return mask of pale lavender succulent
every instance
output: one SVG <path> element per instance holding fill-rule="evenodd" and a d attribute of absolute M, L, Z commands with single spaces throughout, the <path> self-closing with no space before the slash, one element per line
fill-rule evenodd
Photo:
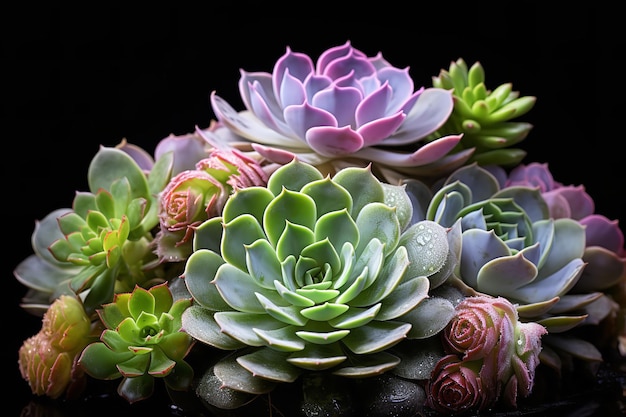
<path fill-rule="evenodd" d="M 442 88 L 415 88 L 407 68 L 396 68 L 384 59 L 381 53 L 371 58 L 348 43 L 331 48 L 322 53 L 316 63 L 306 54 L 292 51 L 288 46 L 285 54 L 276 62 L 272 73 L 241 71 L 239 90 L 246 110 L 239 112 L 214 92 L 211 96 L 211 104 L 221 126 L 211 129 L 216 141 L 227 141 L 239 148 L 248 141 L 254 150 L 272 162 L 284 165 L 295 157 L 332 174 L 345 165 L 366 165 L 372 162 L 374 171 L 378 167 L 391 176 L 401 176 L 423 174 L 430 164 L 455 167 L 461 165 L 471 156 L 471 152 L 445 156 L 461 141 L 461 135 L 452 135 L 425 140 L 447 120 L 454 106 L 451 92 Z"/>
<path fill-rule="evenodd" d="M 212 148 L 203 137 L 196 132 L 182 135 L 170 135 L 160 140 L 155 148 L 154 159 L 158 159 L 169 152 L 173 152 L 173 158 L 172 177 L 186 170 L 191 170 L 195 169 L 196 165 L 199 161 L 208 157 Z"/>

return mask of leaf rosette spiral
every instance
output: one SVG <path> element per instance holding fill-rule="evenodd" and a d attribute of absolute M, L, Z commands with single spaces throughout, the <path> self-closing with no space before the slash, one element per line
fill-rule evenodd
<path fill-rule="evenodd" d="M 347 42 L 323 51 L 316 61 L 306 54 L 293 51 L 290 47 L 276 62 L 272 72 L 251 72 L 242 70 L 239 85 L 240 96 L 247 110 L 238 112 L 227 102 L 215 93 L 211 95 L 211 106 L 224 129 L 215 129 L 217 141 L 226 141 L 237 146 L 247 144 L 268 160 L 280 164 L 288 163 L 294 156 L 331 174 L 347 165 L 371 166 L 374 172 L 384 170 L 395 176 L 431 175 L 431 170 L 461 166 L 471 155 L 471 151 L 447 155 L 462 140 L 457 131 L 445 136 L 429 136 L 445 123 L 453 109 L 452 93 L 443 88 L 416 87 L 409 74 L 409 69 L 394 67 L 380 54 L 370 57 Z"/>
<path fill-rule="evenodd" d="M 326 371 L 349 377 L 365 377 L 379 374 L 395 367 L 401 359 L 388 350 L 405 339 L 427 339 L 442 330 L 454 314 L 454 307 L 449 300 L 429 296 L 430 282 L 439 283 L 438 274 L 446 274 L 449 251 L 445 228 L 431 221 L 411 223 L 412 209 L 403 187 L 384 184 L 375 178 L 369 168 L 355 167 L 344 168 L 331 178 L 312 166 L 296 159 L 273 172 L 266 187 L 250 187 L 238 190 L 226 202 L 222 217 L 211 218 L 195 230 L 194 251 L 187 261 L 183 279 L 195 302 L 183 315 L 183 328 L 203 344 L 235 352 L 209 370 L 201 385 L 210 385 L 212 379 L 219 378 L 217 386 L 251 394 L 268 392 L 279 382 L 293 382 L 304 371 Z M 204 393 L 205 400 L 211 402 L 211 393 Z"/>
<path fill-rule="evenodd" d="M 191 299 L 181 298 L 175 299 L 166 282 L 147 289 L 136 287 L 132 292 L 116 294 L 114 301 L 103 305 L 98 314 L 105 327 L 98 341 L 90 344 L 83 351 L 77 363 L 92 377 L 105 380 L 122 379 L 118 387 L 118 394 L 131 403 L 148 398 L 153 394 L 155 378 L 162 378 L 168 390 L 183 391 L 190 385 L 193 377 L 193 369 L 184 359 L 195 342 L 187 333 L 181 331 L 181 317 L 184 311 L 191 303 Z"/>
<path fill-rule="evenodd" d="M 527 152 L 514 146 L 524 140 L 533 127 L 530 123 L 513 120 L 531 111 L 536 101 L 536 96 L 520 96 L 520 91 L 514 91 L 511 83 L 504 83 L 491 90 L 486 85 L 485 70 L 479 61 L 469 66 L 461 57 L 450 64 L 448 69 L 441 69 L 438 77 L 432 77 L 432 86 L 452 91 L 454 102 L 454 110 L 437 134 L 462 133 L 463 137 L 453 152 L 473 150 L 470 162 L 477 162 L 482 165 L 516 166 L 526 156 Z"/>
<path fill-rule="evenodd" d="M 101 147 L 90 163 L 88 174 L 89 191 L 77 192 L 71 208 L 56 209 L 36 225 L 32 240 L 34 253 L 19 264 L 15 271 L 15 277 L 31 289 L 23 301 L 24 308 L 36 313 L 42 312 L 61 294 L 80 294 L 83 299 L 87 313 L 92 314 L 100 305 L 111 301 L 115 293 L 130 291 L 138 284 L 148 287 L 164 277 L 155 269 L 157 258 L 153 251 L 152 229 L 158 224 L 157 195 L 170 178 L 172 155 L 168 153 L 157 161 L 149 160 L 149 169 L 144 169 L 132 155 L 144 154 L 136 151 L 132 154 L 126 151 L 128 145 L 123 143 L 118 147 Z"/>
<path fill-rule="evenodd" d="M 561 352 L 567 352 L 585 360 L 596 361 L 601 359 L 600 353 L 592 344 L 570 336 L 569 331 L 583 324 L 588 316 L 585 308 L 603 295 L 596 291 L 582 292 L 573 290 L 581 278 L 586 264 L 583 257 L 586 245 L 585 228 L 576 220 L 569 218 L 554 218 L 550 216 L 549 208 L 539 188 L 519 185 L 504 187 L 490 171 L 474 163 L 457 170 L 431 190 L 423 183 L 413 180 L 406 180 L 407 189 L 414 202 L 414 221 L 423 218 L 453 229 L 449 232 L 450 244 L 459 259 L 455 272 L 458 282 L 469 294 L 480 293 L 504 297 L 515 304 L 521 320 L 540 324 L 548 330 L 541 359 L 558 369 L 561 365 Z M 556 351 L 549 350 L 548 344 L 555 347 Z"/>

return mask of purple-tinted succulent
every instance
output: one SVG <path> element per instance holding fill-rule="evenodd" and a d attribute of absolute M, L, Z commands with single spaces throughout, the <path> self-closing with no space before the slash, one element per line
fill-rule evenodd
<path fill-rule="evenodd" d="M 514 304 L 522 322 L 535 322 L 545 327 L 549 332 L 542 340 L 541 361 L 557 370 L 562 368 L 563 358 L 573 355 L 590 363 L 597 363 L 603 359 L 595 340 L 586 340 L 577 333 L 582 326 L 596 324 L 613 314 L 617 314 L 616 306 L 611 297 L 598 287 L 606 282 L 604 277 L 609 271 L 602 267 L 596 272 L 590 271 L 584 257 L 587 253 L 585 229 L 579 221 L 569 218 L 554 219 L 538 187 L 521 185 L 503 186 L 507 173 L 493 167 L 488 170 L 473 162 L 457 170 L 432 190 L 415 180 L 406 180 L 407 189 L 412 198 L 415 220 L 432 220 L 451 229 L 448 234 L 449 243 L 458 260 L 454 274 L 460 279 L 455 284 L 466 287 L 468 295 L 479 293 L 505 297 Z M 596 286 L 588 291 L 577 285 L 584 274 L 590 274 Z"/>
<path fill-rule="evenodd" d="M 555 180 L 550 171 L 547 163 L 532 162 L 532 163 L 519 165 L 512 169 L 505 181 L 504 186 L 508 187 L 513 186 L 525 186 L 538 187 L 549 208 L 551 217 L 556 218 L 571 218 L 578 220 L 593 213 L 595 208 L 593 200 L 585 190 L 584 186 L 565 185 Z"/>
<path fill-rule="evenodd" d="M 131 157 L 134 161 L 145 174 L 148 174 L 154 166 L 154 159 L 152 155 L 143 148 L 135 144 L 129 142 L 124 138 L 115 148 L 120 150 L 124 152 Z"/>
<path fill-rule="evenodd" d="M 173 152 L 173 159 L 172 176 L 184 171 L 194 169 L 197 162 L 209 156 L 211 147 L 202 136 L 195 132 L 190 134 L 180 135 L 170 135 L 160 140 L 155 149 L 155 153 L 154 158 L 158 160 L 162 156 L 168 152 Z"/>
<path fill-rule="evenodd" d="M 617 220 L 611 220 L 601 214 L 595 213 L 595 202 L 582 185 L 565 185 L 555 180 L 547 164 L 534 162 L 527 164 L 522 164 L 514 168 L 509 174 L 505 181 L 506 187 L 517 186 L 533 186 L 538 187 L 549 208 L 550 216 L 554 218 L 570 218 L 576 220 L 584 226 L 586 242 L 583 259 L 587 264 L 580 278 L 572 290 L 573 293 L 582 293 L 596 291 L 610 293 L 614 287 L 619 292 L 619 285 L 626 279 L 626 252 L 624 248 L 624 234 L 620 228 Z M 587 307 L 588 321 L 595 324 L 610 314 L 614 314 L 620 308 L 613 299 L 603 296 Z"/>
<path fill-rule="evenodd" d="M 426 141 L 426 137 L 434 132 L 446 121 L 453 109 L 452 93 L 442 88 L 415 88 L 407 68 L 402 69 L 394 67 L 379 54 L 371 58 L 347 42 L 323 52 L 315 64 L 307 54 L 295 52 L 288 47 L 285 54 L 276 62 L 272 73 L 241 71 L 239 89 L 246 111 L 238 112 L 214 92 L 211 96 L 212 107 L 221 125 L 231 132 L 215 130 L 221 140 L 247 142 L 260 154 L 272 162 L 285 164 L 297 156 L 300 160 L 332 173 L 347 165 L 365 165 L 372 162 L 387 171 L 408 174 L 419 168 L 423 169 L 431 164 L 461 166 L 469 157 L 472 151 L 445 157 L 461 141 L 461 135 L 451 135 Z"/>
<path fill-rule="evenodd" d="M 620 256 L 625 256 L 624 243 L 624 236 L 617 220 L 610 220 L 605 216 L 595 212 L 595 203 L 593 199 L 586 191 L 584 185 L 565 185 L 554 179 L 547 163 L 531 162 L 533 163 L 519 165 L 510 172 L 504 186 L 538 186 L 549 208 L 551 217 L 556 218 L 571 218 L 578 221 L 586 227 L 586 247 L 599 246 Z"/>

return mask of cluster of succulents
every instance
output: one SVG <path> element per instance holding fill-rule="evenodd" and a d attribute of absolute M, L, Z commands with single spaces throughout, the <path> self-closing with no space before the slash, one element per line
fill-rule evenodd
<path fill-rule="evenodd" d="M 480 411 L 494 407 L 499 401 L 514 409 L 517 405 L 519 397 L 526 397 L 532 392 L 535 372 L 538 365 L 541 348 L 541 339 L 548 329 L 536 322 L 520 322 L 515 306 L 507 298 L 482 295 L 468 296 L 457 305 L 455 315 L 441 334 L 446 355 L 438 361 L 427 387 L 428 396 L 427 401 L 430 407 L 442 413 L 457 413 L 467 410 Z"/>
<path fill-rule="evenodd" d="M 149 176 L 129 152 L 125 151 L 127 144 L 123 142 L 117 147 L 102 147 L 91 161 L 88 172 L 89 191 L 77 192 L 71 207 L 55 210 L 38 223 L 32 239 L 34 254 L 19 264 L 15 271 L 17 279 L 31 289 L 22 302 L 26 308 L 36 310 L 41 314 L 60 294 L 76 294 L 81 296 L 87 313 L 91 314 L 104 303 L 110 302 L 116 292 L 131 291 L 135 285 L 149 286 L 167 280 L 156 261 L 157 257 L 152 248 L 152 230 L 158 223 L 158 195 L 170 178 L 172 159 L 171 153 L 156 162 L 149 158 Z"/>
<path fill-rule="evenodd" d="M 502 296 L 515 303 L 522 320 L 537 322 L 550 330 L 543 342 L 552 341 L 557 349 L 572 347 L 572 341 L 562 342 L 562 336 L 572 329 L 592 319 L 584 308 L 603 296 L 602 292 L 584 288 L 574 291 L 585 268 L 584 252 L 586 247 L 585 226 L 572 218 L 556 218 L 550 215 L 549 207 L 538 188 L 519 184 L 502 187 L 496 176 L 474 162 L 459 169 L 446 178 L 433 193 L 415 179 L 406 180 L 416 206 L 429 219 L 457 231 L 459 252 L 456 276 L 459 285 L 468 287 L 466 293 L 476 292 L 496 296 Z M 596 361 L 601 354 L 589 342 L 577 341 L 586 348 L 578 353 Z M 558 354 L 548 349 L 549 343 L 545 343 L 542 353 L 556 368 L 560 367 Z M 603 277 L 591 277 L 590 280 L 602 286 Z M 595 313 L 606 315 L 604 310 Z"/>
<path fill-rule="evenodd" d="M 32 239 L 33 254 L 17 265 L 14 276 L 29 289 L 21 302 L 25 311 L 44 318 L 41 332 L 25 341 L 19 353 L 19 368 L 34 394 L 55 398 L 80 396 L 86 379 L 120 380 L 117 393 L 131 403 L 148 400 L 161 380 L 174 402 L 199 404 L 212 410 L 242 410 L 267 394 L 278 404 L 285 387 L 298 387 L 302 400 L 298 415 L 327 414 L 340 407 L 344 415 L 363 415 L 385 402 L 383 392 L 405 392 L 407 398 L 393 414 L 429 411 L 445 413 L 478 412 L 496 407 L 514 409 L 532 393 L 537 368 L 542 365 L 564 374 L 574 358 L 594 365 L 602 361 L 603 348 L 616 347 L 626 356 L 626 257 L 623 234 L 617 222 L 598 213 L 584 187 L 557 183 L 544 163 L 521 164 L 527 153 L 514 147 L 526 138 L 533 125 L 516 119 L 532 109 L 536 97 L 520 96 L 509 82 L 489 91 L 482 66 L 458 59 L 432 79 L 432 86 L 415 87 L 408 70 L 394 67 L 380 54 L 370 57 L 347 42 L 324 52 L 316 61 L 288 47 L 271 72 L 241 72 L 239 89 L 246 110 L 237 111 L 213 91 L 210 102 L 216 117 L 208 128 L 159 140 L 153 154 L 124 140 L 115 147 L 101 147 L 88 168 L 89 191 L 77 193 L 71 207 L 55 210 L 36 223 Z M 375 392 L 367 401 L 350 401 L 353 392 Z M 583 332 L 587 328 L 601 329 L 601 341 Z"/>

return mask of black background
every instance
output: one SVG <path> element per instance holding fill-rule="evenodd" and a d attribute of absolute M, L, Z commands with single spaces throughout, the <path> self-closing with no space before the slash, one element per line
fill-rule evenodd
<path fill-rule="evenodd" d="M 238 94 L 239 69 L 270 72 L 287 45 L 316 59 L 322 51 L 350 40 L 353 46 L 371 56 L 379 52 L 395 67 L 409 67 L 416 86 L 430 86 L 432 76 L 461 56 L 468 64 L 480 61 L 485 69 L 488 89 L 509 81 L 523 95 L 537 96 L 537 104 L 523 119 L 536 126 L 521 146 L 529 152 L 524 162 L 547 162 L 557 180 L 566 184 L 583 184 L 596 203 L 596 211 L 626 226 L 624 156 L 622 149 L 625 135 L 624 75 L 626 47 L 619 13 L 593 6 L 552 10 L 534 3 L 487 9 L 468 5 L 458 6 L 442 2 L 428 11 L 416 2 L 408 9 L 394 3 L 371 6 L 366 18 L 351 19 L 354 11 L 322 8 L 314 13 L 284 16 L 262 8 L 212 6 L 187 10 L 172 6 L 79 8 L 29 7 L 3 14 L 2 35 L 2 178 L 3 286 L 3 366 L 16 398 L 5 396 L 15 407 L 14 416 L 30 401 L 29 389 L 17 370 L 17 352 L 24 339 L 36 333 L 41 323 L 18 308 L 25 289 L 11 275 L 16 264 L 31 253 L 30 238 L 35 221 L 57 208 L 70 206 L 75 192 L 87 190 L 86 175 L 88 165 L 100 145 L 115 146 L 124 138 L 152 152 L 157 142 L 170 134 L 192 133 L 196 125 L 206 128 L 213 117 L 208 96 L 214 90 L 238 109 L 244 109 Z"/>

